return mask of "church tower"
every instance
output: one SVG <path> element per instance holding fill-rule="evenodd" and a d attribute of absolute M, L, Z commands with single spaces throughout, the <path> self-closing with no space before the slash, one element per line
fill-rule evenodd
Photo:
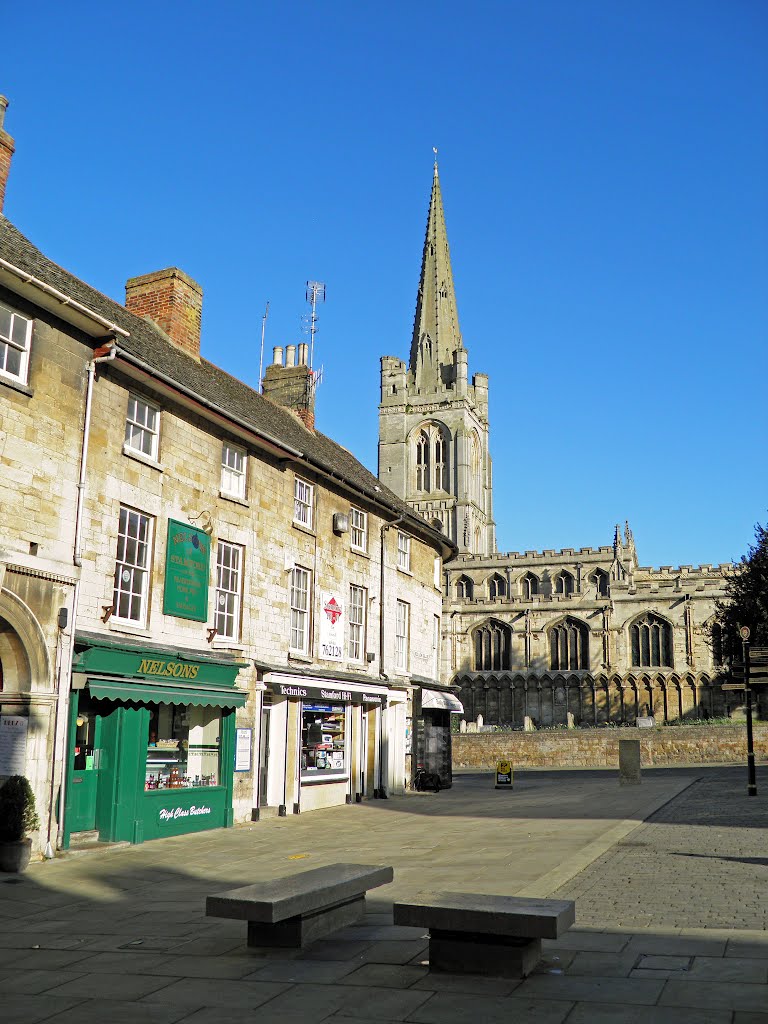
<path fill-rule="evenodd" d="M 381 358 L 381 400 L 379 408 L 379 438 L 378 469 L 380 480 L 426 518 L 439 520 L 444 531 L 464 553 L 488 555 L 496 551 L 492 504 L 492 476 L 488 442 L 488 375 L 476 373 L 468 384 L 468 353 L 461 336 L 437 164 L 435 163 L 412 340 L 408 365 L 394 355 Z"/>

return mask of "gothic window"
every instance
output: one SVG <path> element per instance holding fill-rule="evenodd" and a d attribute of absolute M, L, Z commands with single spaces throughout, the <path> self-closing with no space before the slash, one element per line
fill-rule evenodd
<path fill-rule="evenodd" d="M 434 489 L 439 490 L 446 490 L 446 478 L 445 440 L 441 432 L 437 431 L 434 440 Z"/>
<path fill-rule="evenodd" d="M 439 426 L 435 424 L 425 424 L 419 431 L 415 439 L 415 460 L 416 476 L 415 483 L 416 491 L 429 492 L 448 489 L 449 474 L 448 455 L 448 440 Z"/>
<path fill-rule="evenodd" d="M 529 572 L 522 577 L 520 582 L 521 588 L 521 593 L 524 600 L 532 600 L 539 592 L 539 580 L 534 574 Z"/>
<path fill-rule="evenodd" d="M 573 594 L 574 588 L 574 578 L 572 574 L 564 570 L 555 577 L 555 593 L 567 596 Z"/>
<path fill-rule="evenodd" d="M 630 628 L 632 666 L 651 667 L 673 667 L 672 644 L 672 633 L 671 626 L 659 616 L 652 613 L 646 613 L 632 624 Z"/>
<path fill-rule="evenodd" d="M 716 622 L 712 624 L 710 633 L 713 662 L 717 665 L 723 664 L 723 635 L 722 626 Z"/>
<path fill-rule="evenodd" d="M 416 489 L 419 491 L 430 491 L 430 447 L 428 434 L 424 431 L 421 431 L 418 436 L 416 447 Z"/>
<path fill-rule="evenodd" d="M 472 435 L 469 440 L 470 446 L 470 457 L 469 461 L 470 479 L 469 494 L 474 501 L 479 504 L 480 494 L 480 467 L 479 444 L 476 436 Z"/>
<path fill-rule="evenodd" d="M 493 574 L 488 581 L 488 594 L 490 599 L 493 600 L 497 598 L 501 598 L 506 596 L 507 590 L 506 580 L 499 574 Z"/>
<path fill-rule="evenodd" d="M 605 597 L 609 596 L 609 577 L 608 573 L 601 569 L 596 569 L 590 578 L 595 587 L 596 593 L 598 597 Z"/>
<path fill-rule="evenodd" d="M 589 669 L 589 648 L 588 629 L 584 624 L 573 618 L 567 617 L 549 630 L 550 650 L 550 669 L 555 670 L 574 670 Z"/>
<path fill-rule="evenodd" d="M 492 620 L 474 630 L 473 635 L 474 671 L 488 671 L 510 669 L 511 665 L 511 628 L 499 622 Z"/>
<path fill-rule="evenodd" d="M 456 587 L 457 598 L 461 600 L 472 600 L 473 596 L 473 581 L 468 577 L 464 575 L 457 580 Z"/>

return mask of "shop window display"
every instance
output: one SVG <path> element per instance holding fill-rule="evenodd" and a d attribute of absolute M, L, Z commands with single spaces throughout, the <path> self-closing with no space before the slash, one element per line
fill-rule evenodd
<path fill-rule="evenodd" d="M 151 706 L 147 752 L 145 790 L 218 786 L 220 777 L 220 746 L 221 712 L 219 708 L 184 705 L 157 704 Z"/>
<path fill-rule="evenodd" d="M 304 702 L 302 708 L 302 778 L 309 779 L 343 775 L 347 772 L 346 738 L 346 711 L 344 705 L 336 705 Z"/>

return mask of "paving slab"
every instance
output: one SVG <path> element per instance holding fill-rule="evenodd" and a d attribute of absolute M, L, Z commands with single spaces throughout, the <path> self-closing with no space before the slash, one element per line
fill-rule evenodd
<path fill-rule="evenodd" d="M 764 879 L 768 802 L 747 800 L 742 769 L 644 769 L 642 785 L 622 788 L 612 771 L 524 772 L 514 795 L 493 793 L 493 774 L 460 775 L 453 790 L 354 805 L 34 865 L 13 884 L 0 880 L 1 921 L 14 920 L 14 929 L 0 928 L 0 1015 L 4 1024 L 144 1021 L 173 1024 L 316 1024 L 498 1022 L 600 1024 L 768 1024 L 768 885 Z M 542 961 L 526 981 L 429 973 L 426 931 L 393 925 L 392 904 L 429 891 L 575 899 L 577 924 L 558 940 L 546 942 Z M 365 920 L 303 950 L 247 949 L 242 923 L 205 918 L 206 895 L 340 861 L 339 851 L 352 862 L 392 865 L 395 882 L 369 893 Z"/>

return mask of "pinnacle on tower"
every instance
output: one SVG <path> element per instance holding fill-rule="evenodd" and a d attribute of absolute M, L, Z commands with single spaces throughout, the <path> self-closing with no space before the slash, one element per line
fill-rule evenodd
<path fill-rule="evenodd" d="M 454 352 L 463 348 L 459 325 L 456 300 L 437 164 L 435 160 L 432 188 L 423 253 L 409 366 L 410 372 L 418 379 L 427 376 L 434 379 L 443 377 L 439 368 L 454 365 Z"/>

